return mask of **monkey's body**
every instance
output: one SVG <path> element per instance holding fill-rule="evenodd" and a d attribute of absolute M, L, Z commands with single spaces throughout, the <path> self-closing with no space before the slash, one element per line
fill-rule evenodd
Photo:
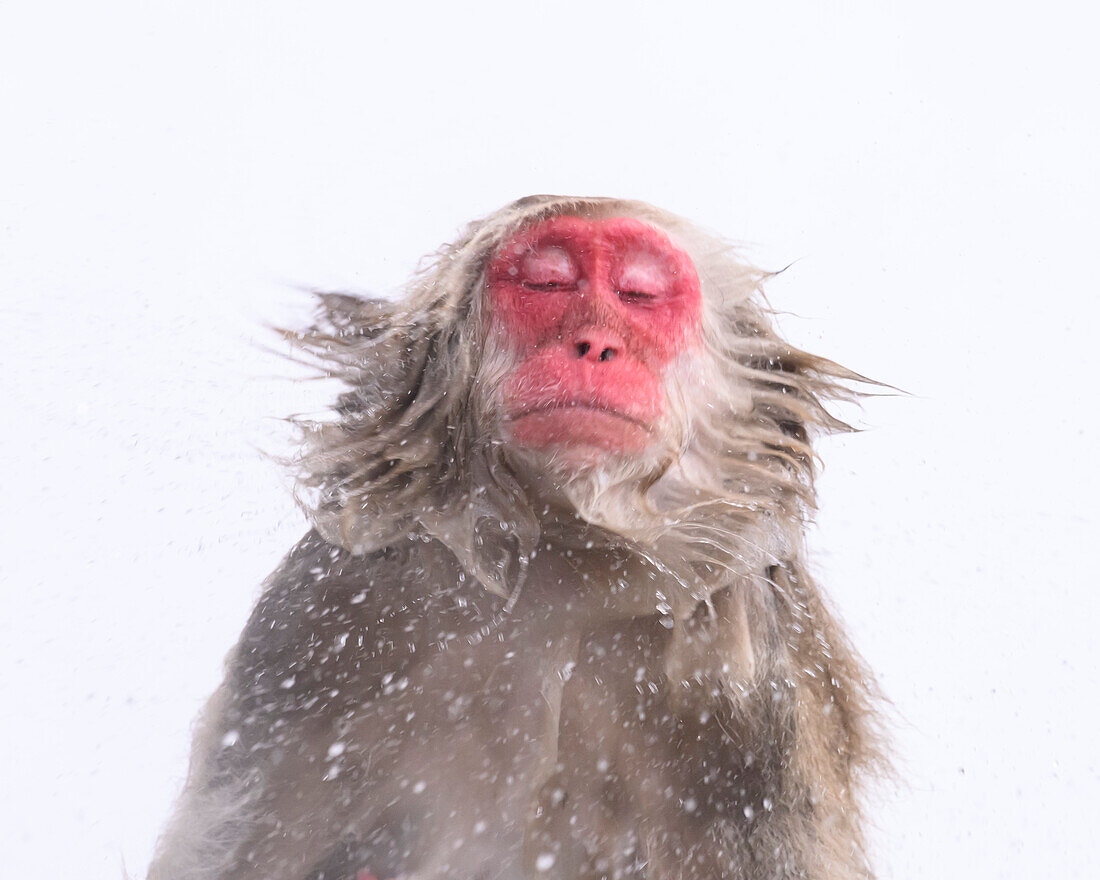
<path fill-rule="evenodd" d="M 325 374 L 346 384 L 329 421 L 306 423 L 299 496 L 315 527 L 270 580 L 198 732 L 189 781 L 150 872 L 150 880 L 352 880 L 359 872 L 385 880 L 693 880 L 866 877 L 855 785 L 878 755 L 868 731 L 870 684 L 804 571 L 801 530 L 814 500 L 812 434 L 847 428 L 823 407 L 861 377 L 783 343 L 756 294 L 764 274 L 738 261 L 726 246 L 677 218 L 635 201 L 543 197 L 524 199 L 473 225 L 423 273 L 401 303 L 324 295 L 317 325 L 292 337 Z"/>
<path fill-rule="evenodd" d="M 203 813 L 221 822 L 232 805 L 232 843 L 215 863 L 209 860 L 227 828 L 198 826 L 185 812 L 150 876 L 157 878 L 351 880 L 366 869 L 378 877 L 531 879 L 802 877 L 832 857 L 823 816 L 814 817 L 814 798 L 845 793 L 804 791 L 790 764 L 806 758 L 793 749 L 799 702 L 817 695 L 837 712 L 833 748 L 846 750 L 844 658 L 809 670 L 792 669 L 779 658 L 768 658 L 743 685 L 752 692 L 738 704 L 721 705 L 702 692 L 685 701 L 662 672 L 672 632 L 665 614 L 623 617 L 610 602 L 604 615 L 568 597 L 584 595 L 584 551 L 569 557 L 575 570 L 550 589 L 530 589 L 507 614 L 504 600 L 485 593 L 438 542 L 413 541 L 366 557 L 355 557 L 310 534 L 272 578 L 228 665 L 226 684 L 212 701 L 191 773 L 208 804 Z M 778 622 L 792 638 L 831 644 L 830 622 L 818 607 L 809 631 L 806 613 Z M 621 556 L 610 564 L 671 593 L 667 577 L 639 560 Z M 536 561 L 528 580 L 546 583 Z M 188 873 L 191 863 L 206 863 L 204 873 Z"/>

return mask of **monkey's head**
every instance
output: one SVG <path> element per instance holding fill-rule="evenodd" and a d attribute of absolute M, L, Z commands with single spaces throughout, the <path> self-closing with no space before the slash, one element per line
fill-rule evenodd
<path fill-rule="evenodd" d="M 667 439 L 665 375 L 673 365 L 696 360 L 702 347 L 700 282 L 690 257 L 659 230 L 630 216 L 596 219 L 561 214 L 523 229 L 495 251 L 487 270 L 482 306 L 488 313 L 488 347 L 496 356 L 510 361 L 501 390 L 501 416 L 507 442 L 520 449 L 541 451 L 561 459 L 598 465 L 609 454 L 636 458 Z"/>
<path fill-rule="evenodd" d="M 325 538 L 358 553 L 388 545 L 406 535 L 428 535 L 447 543 L 489 588 L 504 592 L 497 574 L 532 552 L 553 508 L 570 510 L 579 527 L 650 551 L 675 544 L 675 554 L 705 565 L 752 566 L 797 538 L 805 508 L 813 503 L 813 433 L 847 428 L 824 409 L 823 399 L 850 395 L 842 382 L 860 378 L 832 363 L 792 348 L 777 337 L 759 291 L 766 274 L 742 261 L 729 245 L 648 204 L 619 200 L 536 196 L 520 200 L 472 226 L 415 277 L 399 303 L 323 294 L 320 321 L 295 339 L 323 370 L 347 383 L 331 421 L 307 423 L 299 494 Z"/>

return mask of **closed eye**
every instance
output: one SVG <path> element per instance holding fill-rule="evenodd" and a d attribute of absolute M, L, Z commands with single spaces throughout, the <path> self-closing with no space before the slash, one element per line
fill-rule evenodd
<path fill-rule="evenodd" d="M 526 281 L 522 283 L 524 288 L 537 291 L 551 291 L 563 289 L 573 286 L 571 284 L 559 281 L 554 281 L 536 282 Z"/>
<path fill-rule="evenodd" d="M 658 298 L 654 294 L 638 290 L 622 290 L 617 292 L 620 300 L 629 304 L 648 304 L 653 302 Z"/>

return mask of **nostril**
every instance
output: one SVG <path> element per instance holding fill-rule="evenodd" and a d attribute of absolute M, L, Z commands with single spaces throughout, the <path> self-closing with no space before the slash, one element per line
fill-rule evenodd
<path fill-rule="evenodd" d="M 613 348 L 608 347 L 602 350 L 599 356 L 598 361 L 611 361 L 614 357 L 616 353 Z"/>
<path fill-rule="evenodd" d="M 591 347 L 590 343 L 586 342 L 582 342 L 577 344 L 576 349 L 577 347 L 578 356 L 583 358 L 589 351 Z"/>

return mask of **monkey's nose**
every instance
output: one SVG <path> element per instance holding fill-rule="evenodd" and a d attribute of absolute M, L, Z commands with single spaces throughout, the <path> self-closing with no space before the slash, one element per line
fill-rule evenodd
<path fill-rule="evenodd" d="M 577 357 L 583 360 L 605 362 L 613 360 L 617 355 L 621 347 L 621 341 L 612 332 L 595 329 L 590 329 L 576 335 L 574 343 L 574 349 Z"/>

